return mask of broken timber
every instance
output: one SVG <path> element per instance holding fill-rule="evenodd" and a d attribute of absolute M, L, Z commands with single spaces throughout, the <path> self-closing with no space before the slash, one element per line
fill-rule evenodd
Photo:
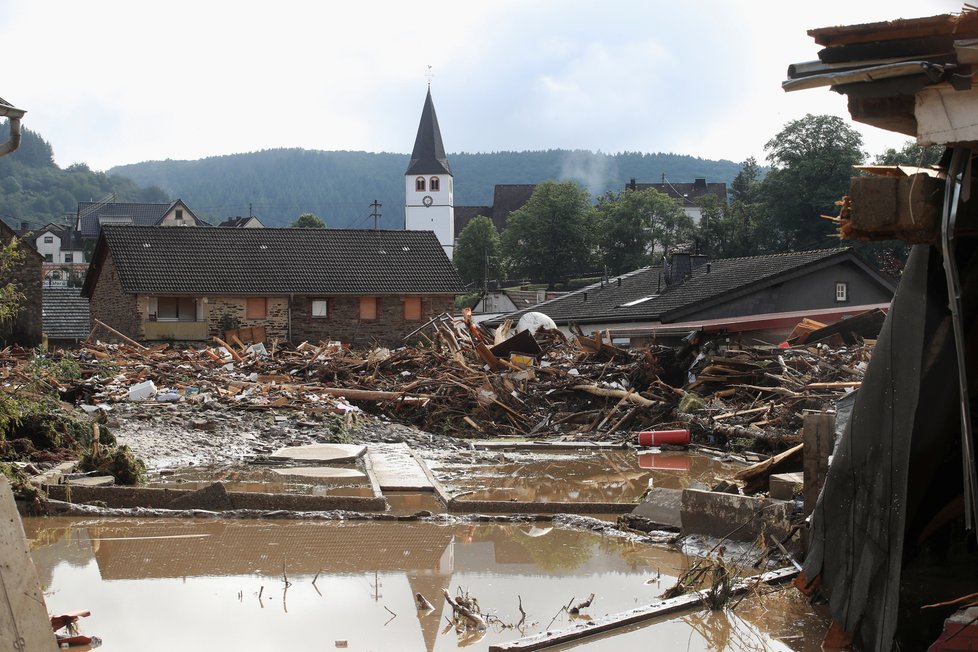
<path fill-rule="evenodd" d="M 538 650 L 578 640 L 658 617 L 702 607 L 709 589 L 658 601 L 646 606 L 596 619 L 568 629 L 554 632 L 545 632 L 514 641 L 490 646 L 488 652 L 501 652 Z M 731 588 L 731 596 L 746 592 L 760 583 L 772 584 L 785 582 L 794 578 L 799 572 L 792 567 L 768 572 L 736 581 Z"/>

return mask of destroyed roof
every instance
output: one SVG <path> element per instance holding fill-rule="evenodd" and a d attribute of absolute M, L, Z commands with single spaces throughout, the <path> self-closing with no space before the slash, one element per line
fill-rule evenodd
<path fill-rule="evenodd" d="M 81 295 L 81 288 L 61 287 L 43 287 L 42 292 L 42 315 L 43 331 L 50 339 L 84 339 L 89 335 L 90 327 L 90 309 L 88 300 Z"/>
<path fill-rule="evenodd" d="M 823 49 L 818 52 L 818 60 L 792 64 L 781 87 L 787 91 L 827 86 L 848 96 L 849 111 L 855 121 L 918 137 L 917 94 L 929 86 L 964 91 L 971 89 L 970 79 L 978 62 L 978 11 L 965 11 L 958 15 L 943 15 L 865 24 L 814 29 L 807 32 Z"/>
<path fill-rule="evenodd" d="M 694 269 L 687 280 L 667 285 L 660 266 L 639 269 L 584 288 L 534 306 L 529 310 L 521 310 L 489 321 L 490 325 L 506 319 L 518 319 L 524 312 L 535 311 L 545 313 L 559 325 L 573 321 L 585 323 L 599 322 L 652 321 L 669 322 L 712 305 L 732 300 L 762 288 L 780 283 L 818 268 L 849 260 L 864 270 L 881 285 L 892 291 L 895 286 L 892 281 L 868 265 L 848 247 L 715 260 Z"/>
<path fill-rule="evenodd" d="M 172 294 L 308 294 L 329 295 L 452 294 L 462 292 L 461 280 L 432 231 L 326 229 L 308 228 L 218 229 L 105 225 L 94 254 L 83 293 L 90 297 L 106 255 L 110 254 L 124 290 L 129 293 Z"/>

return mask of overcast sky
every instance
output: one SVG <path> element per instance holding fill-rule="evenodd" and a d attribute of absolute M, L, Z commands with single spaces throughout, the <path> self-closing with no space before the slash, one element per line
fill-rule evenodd
<path fill-rule="evenodd" d="M 755 0 L 698 1 L 492 0 L 402 2 L 285 0 L 171 0 L 151 3 L 129 0 L 0 0 L 0 40 L 5 54 L 0 81 L 0 97 L 28 112 L 23 124 L 51 141 L 59 166 L 83 161 L 98 170 L 143 160 L 188 159 L 281 147 L 409 153 L 412 147 L 431 65 L 431 87 L 447 151 L 475 152 L 561 148 L 603 151 L 671 152 L 739 162 L 752 155 L 763 161 L 763 146 L 788 121 L 814 112 L 848 116 L 845 97 L 824 89 L 785 93 L 779 88 L 789 63 L 816 59 L 818 48 L 807 29 L 960 11 L 961 3 L 928 0 L 783 2 Z M 907 138 L 855 124 L 862 134 L 870 156 Z"/>

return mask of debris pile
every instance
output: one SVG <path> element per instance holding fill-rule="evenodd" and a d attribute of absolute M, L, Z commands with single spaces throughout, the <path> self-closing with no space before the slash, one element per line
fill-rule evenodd
<path fill-rule="evenodd" d="M 443 318 L 428 323 L 423 332 L 426 346 L 353 351 L 336 342 L 304 343 L 297 346 L 230 344 L 216 337 L 214 345 L 200 348 L 92 343 L 65 355 L 76 361 L 80 378 L 47 378 L 64 398 L 94 412 L 95 406 L 125 401 L 213 403 L 243 410 L 297 410 L 312 414 L 344 414 L 361 410 L 430 432 L 470 438 L 561 438 L 567 440 L 631 442 L 635 431 L 672 426 L 689 427 L 698 441 L 777 450 L 797 441 L 803 409 L 819 410 L 859 385 L 871 352 L 871 343 L 834 348 L 824 343 L 778 348 L 748 348 L 719 351 L 710 344 L 658 347 L 633 352 L 611 345 L 604 336 L 567 338 L 558 330 L 540 330 L 532 337 L 525 331 L 490 348 L 491 336 L 473 323 Z M 7 375 L 17 372 L 8 365 Z"/>

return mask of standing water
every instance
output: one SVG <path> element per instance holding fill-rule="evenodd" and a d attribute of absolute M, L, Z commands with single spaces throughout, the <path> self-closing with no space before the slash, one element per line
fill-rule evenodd
<path fill-rule="evenodd" d="M 670 586 L 687 564 L 687 558 L 675 551 L 547 524 L 497 524 L 357 521 L 280 521 L 26 518 L 24 524 L 50 612 L 89 609 L 93 615 L 81 621 L 83 632 L 99 636 L 106 651 L 323 650 L 485 650 L 492 644 L 569 626 L 575 619 L 563 607 L 595 594 L 594 603 L 575 618 L 599 617 L 648 604 Z M 770 607 L 752 596 L 734 614 L 692 614 L 588 643 L 585 649 L 806 650 L 803 634 L 818 621 L 804 602 Z M 453 597 L 464 593 L 475 598 L 490 627 L 482 635 L 460 634 L 447 624 L 452 612 L 442 595 L 447 590 Z M 414 600 L 418 592 L 436 606 L 431 613 L 418 610 Z"/>

